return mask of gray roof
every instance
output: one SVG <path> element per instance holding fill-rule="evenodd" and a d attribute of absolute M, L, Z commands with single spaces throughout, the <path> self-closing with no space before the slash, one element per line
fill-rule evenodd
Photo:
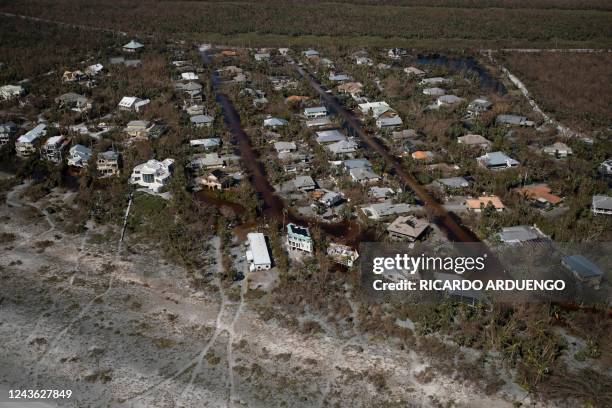
<path fill-rule="evenodd" d="M 316 140 L 319 143 L 331 143 L 346 140 L 346 136 L 336 129 L 331 129 L 333 130 L 328 130 L 324 131 L 316 132 L 317 137 Z"/>
<path fill-rule="evenodd" d="M 120 154 L 114 151 L 110 150 L 105 152 L 100 152 L 98 155 L 99 158 L 102 158 L 106 160 L 113 161 L 118 160 Z"/>
<path fill-rule="evenodd" d="M 603 275 L 602 270 L 597 266 L 581 255 L 570 255 L 562 258 L 563 264 L 578 275 L 583 278 L 590 278 L 599 277 Z"/>
<path fill-rule="evenodd" d="M 334 154 L 351 153 L 357 151 L 358 145 L 354 141 L 342 140 L 337 142 L 329 144 L 326 147 L 330 152 Z"/>
<path fill-rule="evenodd" d="M 499 235 L 501 240 L 504 242 L 524 242 L 536 240 L 547 239 L 548 237 L 543 234 L 540 230 L 532 226 L 523 225 L 503 228 Z"/>
<path fill-rule="evenodd" d="M 343 163 L 344 167 L 348 170 L 350 170 L 354 168 L 371 168 L 372 166 L 370 162 L 366 159 L 360 158 L 359 159 L 355 159 L 345 160 Z"/>
<path fill-rule="evenodd" d="M 511 158 L 499 150 L 495 152 L 490 152 L 478 158 L 478 159 L 483 161 L 485 165 L 492 167 L 505 165 L 509 164 L 515 166 L 519 164 L 519 162 Z"/>
<path fill-rule="evenodd" d="M 384 127 L 399 126 L 403 124 L 403 122 L 400 116 L 394 116 L 392 117 L 383 117 L 378 119 L 377 121 L 380 126 L 380 127 Z"/>
<path fill-rule="evenodd" d="M 92 154 L 92 150 L 88 148 L 85 146 L 78 144 L 76 144 L 70 148 L 70 154 L 74 156 L 78 156 L 86 160 L 90 158 Z"/>
<path fill-rule="evenodd" d="M 190 118 L 191 122 L 195 124 L 202 124 L 211 123 L 215 120 L 212 116 L 206 115 L 195 115 Z"/>
<path fill-rule="evenodd" d="M 293 186 L 298 189 L 305 188 L 314 188 L 316 185 L 315 181 L 309 176 L 297 176 L 293 181 Z"/>
<path fill-rule="evenodd" d="M 533 122 L 528 120 L 528 118 L 524 116 L 509 114 L 502 114 L 497 116 L 496 122 L 509 125 L 515 125 L 519 126 L 521 125 L 528 126 L 532 126 Z"/>
<path fill-rule="evenodd" d="M 351 79 L 351 77 L 345 74 L 337 74 L 331 75 L 330 73 L 329 80 L 332 81 L 347 81 Z"/>
<path fill-rule="evenodd" d="M 354 168 L 349 170 L 349 172 L 352 178 L 356 181 L 365 181 L 373 179 L 380 178 L 380 177 L 369 168 L 365 167 L 360 167 L 362 168 Z"/>
<path fill-rule="evenodd" d="M 443 95 L 438 98 L 439 103 L 452 104 L 454 104 L 463 101 L 463 98 L 461 98 L 455 95 Z"/>
<path fill-rule="evenodd" d="M 465 178 L 461 177 L 453 177 L 449 178 L 446 178 L 438 179 L 437 182 L 445 187 L 455 189 L 469 187 L 469 183 Z"/>
<path fill-rule="evenodd" d="M 594 208 L 606 210 L 612 210 L 612 197 L 608 196 L 600 195 L 594 195 L 592 198 L 592 207 Z"/>

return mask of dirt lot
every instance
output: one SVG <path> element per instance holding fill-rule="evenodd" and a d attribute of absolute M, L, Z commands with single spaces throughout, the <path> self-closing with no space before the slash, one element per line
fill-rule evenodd
<path fill-rule="evenodd" d="M 271 320 L 264 323 L 244 297 L 248 282 L 224 285 L 219 282 L 219 241 L 213 240 L 209 256 L 212 279 L 206 290 L 196 291 L 188 286 L 187 271 L 169 263 L 128 236 L 123 244 L 118 244 L 119 230 L 89 224 L 86 234 L 68 235 L 59 229 L 60 214 L 46 209 L 70 204 L 71 195 L 57 192 L 34 207 L 19 197 L 23 187 L 19 186 L 7 196 L 7 204 L 0 205 L 0 311 L 0 390 L 11 388 L 72 389 L 73 398 L 54 402 L 59 406 L 78 407 L 210 407 L 229 406 L 274 407 L 348 406 L 352 407 L 391 406 L 512 406 L 511 402 L 526 397 L 511 385 L 505 386 L 503 394 L 491 398 L 479 390 L 456 383 L 445 373 L 438 373 L 426 382 L 418 381 L 430 364 L 413 351 L 402 351 L 388 341 L 369 341 L 360 335 L 340 336 L 327 331 L 323 334 L 302 334 L 282 327 Z"/>

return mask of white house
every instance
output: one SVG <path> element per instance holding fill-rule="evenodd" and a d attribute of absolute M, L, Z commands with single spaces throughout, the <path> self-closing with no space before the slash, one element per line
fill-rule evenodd
<path fill-rule="evenodd" d="M 246 257 L 249 264 L 249 271 L 267 270 L 271 268 L 272 264 L 271 259 L 266 242 L 265 237 L 262 233 L 256 233 L 252 232 L 247 234 L 248 249 L 246 252 Z"/>
<path fill-rule="evenodd" d="M 289 250 L 299 250 L 311 253 L 313 252 L 313 241 L 310 235 L 308 228 L 299 226 L 292 223 L 287 224 L 287 245 Z"/>
<path fill-rule="evenodd" d="M 211 127 L 214 121 L 214 117 L 207 115 L 195 115 L 191 117 L 190 116 L 190 121 L 193 126 L 197 128 L 210 127 Z"/>
<path fill-rule="evenodd" d="M 573 154 L 573 150 L 563 142 L 556 142 L 551 145 L 543 148 L 543 152 L 549 155 L 553 156 L 557 158 L 565 158 Z"/>
<path fill-rule="evenodd" d="M 0 88 L 0 98 L 4 100 L 9 100 L 20 96 L 24 94 L 25 92 L 24 88 L 22 86 L 18 85 L 6 85 L 1 87 Z"/>
<path fill-rule="evenodd" d="M 592 205 L 591 209 L 594 214 L 612 215 L 612 197 L 608 196 L 600 195 L 594 195 L 592 198 Z"/>
<path fill-rule="evenodd" d="M 131 40 L 130 42 L 126 44 L 122 47 L 124 52 L 133 53 L 135 53 L 141 50 L 144 46 L 144 45 L 134 40 Z"/>
<path fill-rule="evenodd" d="M 20 157 L 25 158 L 31 156 L 36 150 L 36 146 L 38 143 L 40 138 L 46 135 L 46 124 L 42 123 L 18 138 L 15 144 L 16 153 Z"/>
<path fill-rule="evenodd" d="M 121 99 L 118 105 L 119 110 L 139 112 L 143 108 L 150 103 L 150 99 L 142 99 L 135 97 L 126 96 Z"/>
<path fill-rule="evenodd" d="M 168 158 L 160 162 L 153 159 L 134 167 L 130 180 L 130 184 L 135 184 L 149 189 L 155 192 L 159 192 L 160 189 L 170 181 L 172 174 L 174 162 L 174 159 Z"/>
<path fill-rule="evenodd" d="M 304 114 L 307 119 L 311 119 L 325 117 L 327 116 L 327 108 L 324 106 L 320 106 L 316 107 L 304 108 Z"/>
<path fill-rule="evenodd" d="M 196 73 L 192 72 L 184 72 L 182 73 L 181 74 L 181 79 L 187 81 L 194 81 L 199 79 L 198 75 Z"/>

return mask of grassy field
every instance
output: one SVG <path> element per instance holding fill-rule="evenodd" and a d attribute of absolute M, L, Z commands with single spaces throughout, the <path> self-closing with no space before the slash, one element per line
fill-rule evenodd
<path fill-rule="evenodd" d="M 23 14 L 79 24 L 118 29 L 130 32 L 219 41 L 226 39 L 238 44 L 279 45 L 304 44 L 303 36 L 315 37 L 308 42 L 313 45 L 340 44 L 378 45 L 419 46 L 517 47 L 522 46 L 610 46 L 612 36 L 611 13 L 608 2 L 597 0 L 586 0 L 579 2 L 562 1 L 554 8 L 555 2 L 548 0 L 538 0 L 534 3 L 525 0 L 503 1 L 436 0 L 431 7 L 421 0 L 405 1 L 387 1 L 375 6 L 373 1 L 345 2 L 264 1 L 254 2 L 188 1 L 163 1 L 91 0 L 85 8 L 76 0 L 11 0 L 3 2 L 0 11 Z"/>
<path fill-rule="evenodd" d="M 509 70 L 519 77 L 525 84 L 543 110 L 563 123 L 575 129 L 584 131 L 595 130 L 604 130 L 609 126 L 612 109 L 612 83 L 611 79 L 612 53 L 585 54 L 581 53 L 546 53 L 509 53 L 503 54 L 502 59 Z"/>

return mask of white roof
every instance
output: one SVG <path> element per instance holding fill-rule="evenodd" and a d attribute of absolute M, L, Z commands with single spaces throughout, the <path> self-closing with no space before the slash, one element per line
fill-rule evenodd
<path fill-rule="evenodd" d="M 249 243 L 250 251 L 250 256 L 251 254 L 253 264 L 258 265 L 262 265 L 271 264 L 271 260 L 266 243 L 264 233 L 248 233 L 247 238 Z"/>
<path fill-rule="evenodd" d="M 18 138 L 17 142 L 20 143 L 31 143 L 40 137 L 46 134 L 46 124 L 42 123 Z"/>
<path fill-rule="evenodd" d="M 141 174 L 152 174 L 156 176 L 162 177 L 168 175 L 170 172 L 170 167 L 174 163 L 174 159 L 168 158 L 160 162 L 154 159 L 149 160 L 145 163 L 138 165 L 134 167 L 134 171 L 140 171 Z"/>
<path fill-rule="evenodd" d="M 274 147 L 277 151 L 286 150 L 296 150 L 296 144 L 293 142 L 280 141 L 274 143 Z"/>
<path fill-rule="evenodd" d="M 133 106 L 139 99 L 140 98 L 134 97 L 125 96 L 120 100 L 119 104 L 120 106 L 129 107 Z"/>
<path fill-rule="evenodd" d="M 268 118 L 264 120 L 264 126 L 270 127 L 274 127 L 283 126 L 287 125 L 288 123 L 286 120 L 272 117 L 273 118 Z"/>
<path fill-rule="evenodd" d="M 131 40 L 131 41 L 123 46 L 123 48 L 134 49 L 142 48 L 144 45 L 134 40 Z"/>
<path fill-rule="evenodd" d="M 45 143 L 46 146 L 52 146 L 57 144 L 61 142 L 64 138 L 63 136 L 59 135 L 57 136 L 53 136 L 47 139 Z"/>
<path fill-rule="evenodd" d="M 377 102 L 371 102 L 360 104 L 358 106 L 362 113 L 367 114 L 372 110 L 372 116 L 376 118 L 388 111 L 392 110 L 388 103 L 383 101 L 379 101 Z"/>
<path fill-rule="evenodd" d="M 318 113 L 327 113 L 327 108 L 324 106 L 316 106 L 318 107 L 313 107 L 305 108 L 304 110 L 305 114 Z"/>

